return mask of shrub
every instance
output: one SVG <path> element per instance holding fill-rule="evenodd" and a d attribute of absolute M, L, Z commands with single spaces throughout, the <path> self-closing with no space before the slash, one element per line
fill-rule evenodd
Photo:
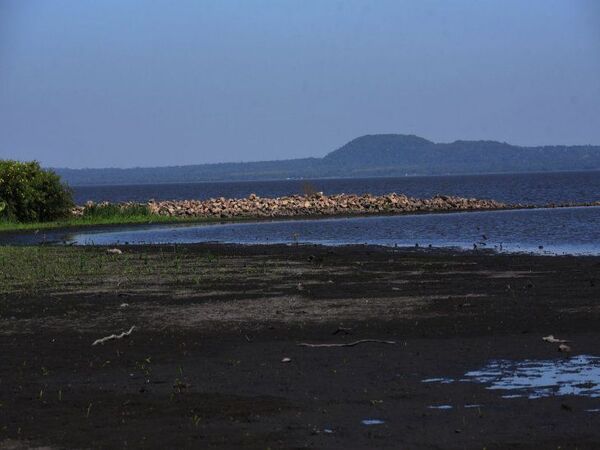
<path fill-rule="evenodd" d="M 21 162 L 9 160 L 0 160 L 0 219 L 22 222 L 38 222 L 55 220 L 68 216 L 73 205 L 71 190 L 61 182 L 60 177 L 51 170 L 42 169 L 38 162 Z"/>

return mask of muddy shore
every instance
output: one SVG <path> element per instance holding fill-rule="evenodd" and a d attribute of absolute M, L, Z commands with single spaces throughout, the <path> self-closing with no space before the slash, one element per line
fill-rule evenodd
<path fill-rule="evenodd" d="M 581 354 L 597 355 L 600 342 L 600 257 L 558 257 L 364 247 L 199 245 L 121 247 L 123 255 L 106 255 L 103 248 L 46 248 L 28 265 L 41 268 L 26 277 L 13 261 L 4 261 L 0 305 L 0 447 L 99 448 L 527 448 L 598 448 L 600 444 L 599 416 L 600 400 L 582 396 L 552 396 L 536 399 L 502 397 L 502 393 L 477 383 L 422 383 L 424 379 L 449 377 L 457 379 L 495 359 L 558 360 Z M 297 343 L 348 343 L 364 339 L 388 340 L 396 344 L 366 343 L 350 347 L 310 348 Z M 571 353 L 559 353 L 557 344 L 541 340 L 549 334 L 570 340 Z M 91 346 L 96 339 L 126 330 L 136 327 L 129 337 Z M 43 278 L 40 272 L 46 265 L 60 267 Z M 364 419 L 382 420 L 383 424 L 366 426 Z M 431 409 L 444 404 L 451 409 Z"/>

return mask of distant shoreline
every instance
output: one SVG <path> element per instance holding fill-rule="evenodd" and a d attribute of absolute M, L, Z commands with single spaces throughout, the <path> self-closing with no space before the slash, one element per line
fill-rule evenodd
<path fill-rule="evenodd" d="M 497 177 L 516 175 L 514 176 L 536 175 L 575 174 L 580 173 L 585 174 L 597 172 L 600 174 L 600 167 L 599 169 L 581 170 L 532 171 L 514 172 L 495 172 L 473 173 L 431 174 L 414 174 L 391 176 L 377 176 L 359 177 L 351 176 L 311 177 L 259 179 L 221 180 L 179 181 L 149 182 L 128 183 L 120 184 L 105 183 L 95 184 L 69 184 L 70 188 L 114 187 L 141 186 L 166 185 L 164 186 L 179 185 L 210 184 L 265 183 L 290 182 L 313 182 L 339 180 L 379 180 L 405 178 L 409 179 L 428 178 L 441 178 L 476 177 L 499 176 Z M 70 170 L 89 170 L 87 169 L 67 169 Z M 88 169 L 91 170 L 104 170 L 102 169 Z"/>
<path fill-rule="evenodd" d="M 414 135 L 390 134 L 379 134 L 358 137 L 320 158 L 316 157 L 267 161 L 187 165 L 158 167 L 79 169 L 55 168 L 56 172 L 70 185 L 107 185 L 182 182 L 256 181 L 298 179 L 358 178 L 481 174 L 553 172 L 558 171 L 591 171 L 600 170 L 600 146 L 583 145 L 522 147 L 495 141 L 471 141 L 461 140 L 450 143 L 436 143 Z"/>

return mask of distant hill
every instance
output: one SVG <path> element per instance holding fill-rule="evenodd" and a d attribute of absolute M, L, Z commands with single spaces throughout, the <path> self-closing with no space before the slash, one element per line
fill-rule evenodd
<path fill-rule="evenodd" d="M 142 184 L 180 182 L 259 180 L 296 178 L 359 177 L 386 176 L 498 173 L 517 172 L 570 171 L 600 170 L 600 146 L 556 146 L 522 147 L 494 141 L 456 141 L 452 143 L 435 143 L 414 135 L 381 134 L 363 136 L 353 140 L 322 158 L 309 158 L 273 161 L 120 169 L 113 168 L 99 169 L 54 169 L 71 185 L 130 184 Z"/>

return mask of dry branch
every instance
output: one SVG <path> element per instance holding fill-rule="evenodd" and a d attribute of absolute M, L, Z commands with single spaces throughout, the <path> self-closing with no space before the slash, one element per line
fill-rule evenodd
<path fill-rule="evenodd" d="M 98 344 L 102 344 L 108 341 L 117 339 L 121 339 L 125 337 L 130 335 L 134 330 L 136 326 L 132 326 L 128 331 L 125 331 L 119 334 L 118 335 L 114 334 L 98 339 L 92 343 L 92 347 Z"/>
<path fill-rule="evenodd" d="M 313 348 L 326 347 L 352 347 L 360 344 L 369 343 L 373 343 L 390 344 L 392 345 L 397 343 L 394 341 L 381 340 L 371 339 L 362 339 L 364 340 L 359 340 L 347 343 L 321 343 L 317 344 L 305 343 L 300 343 L 297 345 L 301 346 Z"/>
<path fill-rule="evenodd" d="M 555 338 L 553 335 L 549 335 L 542 338 L 542 340 L 543 340 L 550 343 L 560 343 L 562 344 L 570 342 L 570 341 L 562 339 Z"/>

